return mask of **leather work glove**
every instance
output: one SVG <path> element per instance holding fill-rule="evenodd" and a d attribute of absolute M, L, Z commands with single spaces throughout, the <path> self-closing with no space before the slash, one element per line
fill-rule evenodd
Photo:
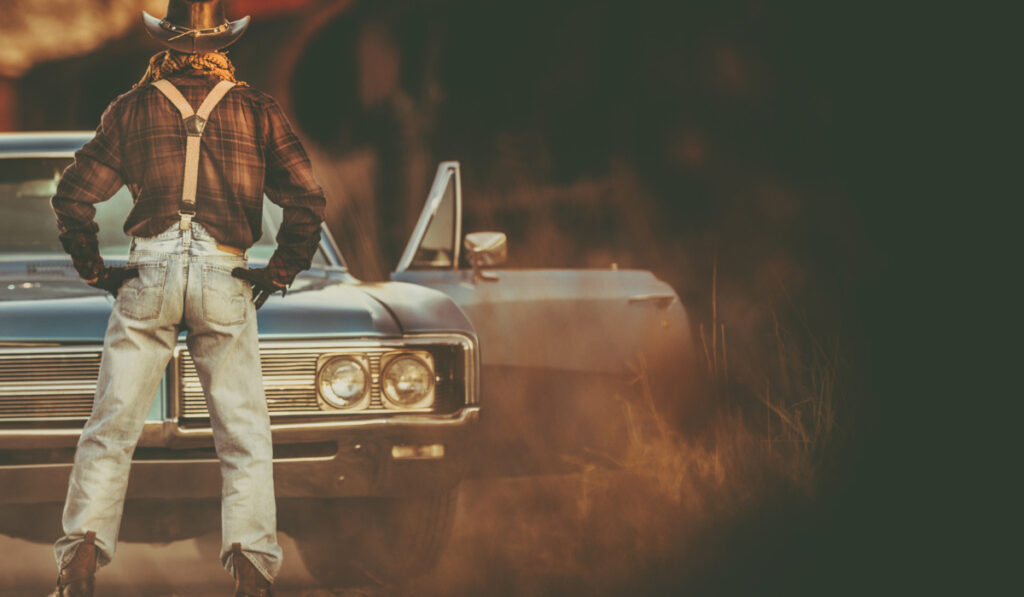
<path fill-rule="evenodd" d="M 137 267 L 109 267 L 103 266 L 96 278 L 86 281 L 90 286 L 104 290 L 112 294 L 116 298 L 119 290 L 125 281 L 139 276 L 139 271 Z"/>
<path fill-rule="evenodd" d="M 237 267 L 232 270 L 232 276 L 245 280 L 251 283 L 253 290 L 253 302 L 257 310 L 264 304 L 271 294 L 280 291 L 284 297 L 287 291 L 286 286 L 274 280 L 267 268 L 249 268 Z"/>

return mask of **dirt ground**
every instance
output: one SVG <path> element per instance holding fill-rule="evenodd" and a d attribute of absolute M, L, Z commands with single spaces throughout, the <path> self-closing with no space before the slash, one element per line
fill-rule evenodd
<path fill-rule="evenodd" d="M 451 538 L 435 570 L 402 586 L 377 585 L 340 591 L 320 589 L 302 563 L 293 539 L 281 533 L 285 560 L 274 591 L 280 597 L 358 596 L 362 597 L 507 595 L 512 596 L 587 595 L 629 594 L 646 595 L 707 594 L 812 594 L 815 582 L 807 583 L 806 569 L 816 563 L 795 545 L 806 542 L 800 531 L 822 523 L 802 499 L 762 499 L 753 509 L 727 515 L 714 503 L 727 494 L 708 486 L 688 485 L 688 492 L 702 494 L 704 499 L 669 495 L 655 487 L 658 480 L 629 472 L 589 471 L 579 474 L 469 480 L 462 485 Z M 114 563 L 98 572 L 98 594 L 108 597 L 205 597 L 231 594 L 231 579 L 216 562 L 203 558 L 195 540 L 165 544 L 121 543 Z M 47 596 L 56 576 L 51 547 L 0 536 L 0 597 Z M 707 472 L 690 476 L 711 480 L 723 472 Z"/>
<path fill-rule="evenodd" d="M 402 587 L 375 586 L 333 592 L 318 587 L 303 565 L 294 541 L 283 533 L 279 536 L 286 556 L 274 592 L 280 597 L 318 597 L 340 595 L 388 597 L 426 592 L 472 594 L 491 586 L 499 595 L 511 590 L 518 594 L 547 593 L 546 585 L 563 575 L 556 569 L 562 565 L 569 574 L 573 539 L 564 532 L 566 524 L 573 524 L 576 492 L 585 481 L 578 474 L 555 477 L 475 480 L 463 483 L 451 539 L 434 573 L 417 580 L 415 590 L 409 585 Z M 232 580 L 217 562 L 202 558 L 196 541 L 190 540 L 161 544 L 120 543 L 115 561 L 97 574 L 97 594 L 109 597 L 211 597 L 231 594 Z M 0 597 L 18 597 L 49 594 L 56 576 L 51 546 L 0 536 Z M 522 579 L 509 585 L 509 573 Z"/>
<path fill-rule="evenodd" d="M 618 457 L 568 459 L 576 473 L 474 478 L 462 482 L 450 540 L 432 572 L 395 586 L 392 579 L 378 578 L 375 585 L 335 592 L 319 587 L 303 564 L 294 540 L 281 533 L 285 559 L 274 590 L 277 597 L 320 597 L 336 595 L 371 597 L 415 597 L 666 595 L 775 595 L 860 594 L 875 563 L 867 559 L 850 514 L 860 499 L 833 479 L 853 478 L 833 465 L 821 469 L 819 451 L 810 448 L 824 440 L 799 425 L 795 428 L 814 441 L 798 442 L 776 430 L 771 434 L 740 416 L 720 414 L 699 438 L 685 439 L 664 424 L 648 391 L 641 394 L 646 400 L 626 401 L 630 444 Z M 98 594 L 108 597 L 201 597 L 231 594 L 232 581 L 198 541 L 190 540 L 164 544 L 121 543 L 114 562 L 97 574 Z M 56 571 L 50 546 L 0 536 L 0 597 L 44 596 L 52 589 Z M 791 421 L 802 421 L 779 409 Z"/>
<path fill-rule="evenodd" d="M 155 544 L 121 543 L 115 561 L 97 575 L 97 593 L 113 597 L 170 597 L 231 595 L 232 580 L 216 561 L 207 561 L 201 557 L 194 540 L 173 542 L 165 545 Z M 51 546 L 0 536 L 0 552 L 4 555 L 0 578 L 0 595 L 14 597 L 35 595 L 44 596 L 53 588 L 56 572 Z M 310 589 L 314 584 L 297 556 L 294 544 L 287 536 L 281 535 L 286 557 L 278 584 L 281 596 L 331 595 Z"/>

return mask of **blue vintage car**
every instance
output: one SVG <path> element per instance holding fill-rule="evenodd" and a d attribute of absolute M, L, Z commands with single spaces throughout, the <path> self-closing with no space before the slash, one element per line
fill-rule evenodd
<path fill-rule="evenodd" d="M 642 355 L 664 383 L 686 383 L 694 355 L 686 314 L 674 291 L 647 271 L 495 269 L 506 259 L 506 237 L 493 231 L 463 235 L 459 163 L 441 163 L 417 225 L 390 282 L 365 283 L 352 276 L 326 226 L 311 269 L 299 276 L 286 298 L 275 296 L 258 312 L 263 376 L 272 423 L 280 529 L 295 537 L 309 571 L 326 584 L 340 584 L 360 573 L 403 575 L 421 570 L 436 558 L 450 529 L 459 482 L 470 474 L 512 474 L 557 468 L 580 454 L 616 454 L 627 436 L 609 387 L 616 389 L 628 364 Z M 61 173 L 91 132 L 0 134 L 0 533 L 47 543 L 59 535 L 59 517 L 78 435 L 90 411 L 112 297 L 81 282 L 60 246 L 49 202 Z M 203 535 L 219 528 L 220 478 L 203 391 L 184 342 L 184 330 L 152 406 L 134 457 L 121 539 L 129 541 L 168 541 Z M 132 200 L 126 187 L 97 209 L 102 254 L 108 263 L 124 263 L 129 247 L 121 226 Z M 434 384 L 414 398 L 394 394 L 389 378 L 397 366 L 426 368 Z M 266 201 L 263 236 L 249 252 L 252 264 L 271 256 L 280 210 Z"/>

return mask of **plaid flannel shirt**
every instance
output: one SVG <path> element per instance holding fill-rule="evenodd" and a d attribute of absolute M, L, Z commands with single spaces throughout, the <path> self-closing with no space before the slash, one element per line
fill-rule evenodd
<path fill-rule="evenodd" d="M 241 249 L 248 249 L 262 234 L 263 193 L 283 209 L 283 220 L 276 238 L 278 246 L 267 267 L 274 281 L 289 285 L 299 272 L 309 267 L 318 245 L 326 201 L 313 175 L 310 161 L 279 105 L 269 95 L 245 86 L 235 86 L 215 107 L 203 132 L 194 221 L 200 222 L 222 244 Z M 93 279 L 104 267 L 99 255 L 94 204 L 107 200 L 123 185 L 127 186 L 135 201 L 123 227 L 127 235 L 146 237 L 160 233 L 179 220 L 178 210 L 182 193 L 186 135 L 180 113 L 161 92 L 149 84 L 132 90 L 116 98 L 104 112 L 94 138 L 76 153 L 74 162 L 66 169 L 51 202 L 57 218 L 60 239 L 82 278 Z M 201 76 L 180 74 L 168 78 L 196 108 L 217 81 Z"/>

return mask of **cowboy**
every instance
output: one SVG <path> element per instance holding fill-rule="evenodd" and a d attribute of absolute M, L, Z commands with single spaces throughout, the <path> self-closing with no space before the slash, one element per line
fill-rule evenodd
<path fill-rule="evenodd" d="M 142 14 L 147 33 L 169 48 L 153 56 L 141 81 L 107 106 L 94 138 L 81 149 L 65 172 L 52 201 L 62 242 L 80 276 L 91 285 L 108 291 L 116 297 L 106 333 L 93 410 L 79 440 L 62 519 L 64 535 L 54 545 L 60 571 L 55 596 L 92 596 L 95 570 L 114 556 L 131 460 L 149 406 L 182 329 L 206 393 L 222 478 L 222 565 L 235 577 L 235 596 L 268 596 L 283 555 L 277 542 L 270 425 L 260 367 L 255 311 L 272 293 L 284 291 L 299 272 L 309 267 L 318 245 L 326 200 L 312 174 L 310 161 L 277 102 L 234 78 L 234 66 L 221 50 L 240 38 L 251 19 L 227 20 L 220 0 L 169 0 L 165 19 Z M 123 229 L 133 239 L 126 267 L 107 266 L 99 255 L 94 204 L 108 199 L 125 184 L 135 199 Z M 265 268 L 248 268 L 246 251 L 261 235 L 263 193 L 284 210 L 275 252 Z"/>

